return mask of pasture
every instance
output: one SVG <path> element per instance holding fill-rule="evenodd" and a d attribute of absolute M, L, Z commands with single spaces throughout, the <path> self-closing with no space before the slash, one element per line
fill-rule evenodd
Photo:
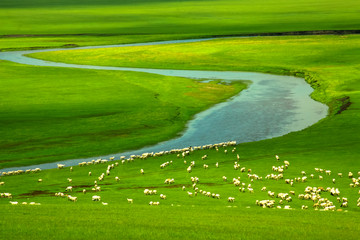
<path fill-rule="evenodd" d="M 94 65 L 229 71 L 254 71 L 303 77 L 314 89 L 313 98 L 329 106 L 329 115 L 311 127 L 276 138 L 237 145 L 186 149 L 171 154 L 110 160 L 95 164 L 101 156 L 147 145 L 176 136 L 195 114 L 246 89 L 245 83 L 221 84 L 217 81 L 203 83 L 190 79 L 141 73 L 28 66 L 0 60 L 0 168 L 93 156 L 95 160 L 76 166 L 57 169 L 4 173 L 0 177 L 0 239 L 290 239 L 359 239 L 360 171 L 359 72 L 360 36 L 347 34 L 343 35 L 257 37 L 217 39 L 203 42 L 154 46 L 49 52 L 32 54 L 31 57 L 62 62 Z M 52 0 L 1 0 L 0 5 L 0 51 L 113 44 L 268 33 L 334 30 L 359 30 L 360 20 L 358 1 L 319 0 L 275 1 L 195 0 L 190 1 L 164 0 L 149 1 L 141 0 Z"/>
<path fill-rule="evenodd" d="M 359 11 L 360 7 L 357 0 L 349 0 L 345 3 L 338 0 L 319 0 L 315 2 L 310 0 L 287 1 L 281 0 L 257 0 L 249 1 L 227 0 L 195 0 L 191 1 L 161 0 L 152 1 L 136 0 L 106 0 L 80 0 L 76 1 L 64 0 L 45 1 L 41 0 L 25 0 L 21 1 L 4 0 L 0 2 L 0 50 L 9 50 L 25 48 L 33 48 L 70 46 L 99 45 L 132 42 L 138 42 L 205 37 L 212 36 L 227 36 L 243 34 L 300 31 L 337 30 L 354 30 L 359 29 Z"/>
<path fill-rule="evenodd" d="M 0 169 L 12 166 L 28 165 L 73 158 L 99 156 L 110 153 L 134 149 L 174 137 L 182 130 L 187 122 L 197 113 L 236 94 L 247 85 L 239 82 L 231 85 L 213 83 L 201 83 L 190 79 L 170 77 L 161 77 L 151 74 L 111 71 L 103 71 L 55 68 L 28 66 L 2 61 L 0 67 L 2 78 L 0 85 L 0 130 L 2 137 L 0 141 Z"/>
<path fill-rule="evenodd" d="M 359 185 L 351 187 L 355 180 L 348 177 L 350 171 L 357 180 L 359 168 L 350 161 L 343 161 L 339 167 L 333 167 L 337 159 L 321 160 L 316 154 L 310 158 L 319 161 L 306 161 L 309 157 L 306 153 L 279 155 L 280 160 L 276 160 L 274 153 L 260 151 L 252 152 L 252 146 L 224 146 L 203 150 L 183 150 L 178 153 L 142 158 L 134 157 L 130 159 L 110 161 L 97 164 L 90 162 L 82 166 L 69 167 L 2 177 L 3 184 L 0 192 L 12 193 L 12 199 L 0 198 L 2 231 L 7 237 L 16 234 L 20 239 L 35 234 L 43 238 L 50 237 L 55 230 L 63 233 L 52 237 L 56 239 L 75 238 L 96 238 L 100 236 L 108 238 L 120 237 L 129 239 L 146 237 L 152 239 L 164 237 L 174 239 L 178 239 L 190 236 L 197 239 L 223 239 L 228 237 L 235 238 L 267 239 L 286 238 L 299 239 L 305 237 L 312 239 L 317 239 L 326 237 L 356 239 L 360 226 L 357 220 L 360 209 L 357 205 L 359 201 Z M 274 200 L 274 206 L 262 207 L 256 204 L 257 200 Z M 323 189 L 308 193 L 311 199 L 301 198 L 308 187 Z M 144 195 L 144 189 L 156 190 L 158 194 Z M 330 193 L 331 187 L 340 191 L 338 196 Z M 76 202 L 68 201 L 68 195 L 78 198 Z M 287 193 L 286 200 L 276 196 L 281 193 Z M 325 207 L 324 202 L 330 203 L 334 208 L 330 210 Z M 93 196 L 101 196 L 101 201 L 92 201 Z M 344 197 L 348 202 L 347 207 L 341 207 Z M 174 179 L 174 183 L 164 183 L 168 179 Z M 150 202 L 159 202 L 159 205 L 149 205 Z M 186 170 L 194 162 L 191 172 Z M 191 181 L 192 177 L 197 177 L 199 181 Z M 229 202 L 228 197 L 233 197 L 235 201 Z M 73 186 L 71 191 L 65 191 L 69 186 Z M 12 206 L 9 201 L 19 203 Z M 286 183 L 288 178 L 294 184 Z M 160 198 L 161 194 L 166 195 L 165 199 Z M 288 167 L 284 165 L 285 160 L 289 163 Z M 65 196 L 55 196 L 63 192 Z M 40 205 L 30 205 L 31 201 Z M 283 171 L 282 178 L 280 169 L 282 165 Z M 269 191 L 275 193 L 271 198 Z M 139 171 L 144 169 L 144 175 Z M 220 195 L 215 197 L 212 193 Z M 100 180 L 102 173 L 104 177 Z"/>

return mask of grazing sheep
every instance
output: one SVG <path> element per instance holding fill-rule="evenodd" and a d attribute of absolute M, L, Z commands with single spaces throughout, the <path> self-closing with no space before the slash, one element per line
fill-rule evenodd
<path fill-rule="evenodd" d="M 217 161 L 215 165 L 217 169 L 219 166 L 218 162 Z"/>
<path fill-rule="evenodd" d="M 160 199 L 166 200 L 164 199 L 166 199 L 166 195 L 162 194 L 160 194 Z"/>
<path fill-rule="evenodd" d="M 42 179 L 38 179 L 38 181 L 40 184 L 43 180 Z"/>
<path fill-rule="evenodd" d="M 191 192 L 187 192 L 187 193 L 189 197 L 193 197 L 193 193 Z"/>
<path fill-rule="evenodd" d="M 10 201 L 10 204 L 13 205 L 18 205 L 18 202 L 16 201 Z"/>
<path fill-rule="evenodd" d="M 228 197 L 228 202 L 232 202 L 232 204 L 235 200 L 235 198 L 233 197 Z"/>
<path fill-rule="evenodd" d="M 108 204 L 109 203 L 102 202 L 102 205 L 107 206 Z"/>
<path fill-rule="evenodd" d="M 222 177 L 223 181 L 227 181 L 227 177 L 225 176 Z"/>
<path fill-rule="evenodd" d="M 327 175 L 331 175 L 331 170 L 325 170 L 325 174 Z"/>
<path fill-rule="evenodd" d="M 132 203 L 131 204 L 133 203 L 133 199 L 129 199 L 127 198 L 128 203 Z"/>
<path fill-rule="evenodd" d="M 67 186 L 69 187 L 66 187 L 65 191 L 71 191 L 72 193 L 72 186 Z"/>
<path fill-rule="evenodd" d="M 173 178 L 171 179 L 167 179 L 163 182 L 166 184 L 170 184 L 175 183 L 174 179 Z"/>
<path fill-rule="evenodd" d="M 335 185 L 336 180 L 334 177 L 332 180 L 332 181 Z"/>
<path fill-rule="evenodd" d="M 190 166 L 187 168 L 187 172 L 190 173 L 192 172 L 192 167 Z"/>
<path fill-rule="evenodd" d="M 273 198 L 275 196 L 275 192 L 268 191 L 268 196 L 269 196 Z"/>
<path fill-rule="evenodd" d="M 320 174 L 319 176 L 319 180 L 323 180 L 323 178 Z"/>
<path fill-rule="evenodd" d="M 83 189 L 82 193 L 83 191 L 83 194 L 86 194 L 86 189 Z"/>
<path fill-rule="evenodd" d="M 57 168 L 60 169 L 62 169 L 66 166 L 63 164 L 57 164 Z"/>
<path fill-rule="evenodd" d="M 142 169 L 140 169 L 140 173 L 143 174 L 144 174 L 144 170 Z"/>
<path fill-rule="evenodd" d="M 67 179 L 70 184 L 72 181 L 72 179 L 68 178 Z"/>
<path fill-rule="evenodd" d="M 70 195 L 68 195 L 68 200 L 74 202 L 78 201 L 77 200 L 77 197 L 74 197 Z"/>
<path fill-rule="evenodd" d="M 92 174 L 91 170 L 88 174 L 88 176 L 91 176 Z"/>
<path fill-rule="evenodd" d="M 279 162 L 280 159 L 278 155 L 275 155 L 276 160 L 278 160 Z"/>
<path fill-rule="evenodd" d="M 101 199 L 101 197 L 96 195 L 95 195 L 93 196 L 92 197 L 92 201 L 100 201 Z"/>
<path fill-rule="evenodd" d="M 117 182 L 120 180 L 118 176 L 116 176 L 115 179 Z"/>
<path fill-rule="evenodd" d="M 204 164 L 203 167 L 204 169 L 208 169 L 209 166 L 206 164 Z"/>
<path fill-rule="evenodd" d="M 4 182 L 0 182 L 0 186 L 4 185 L 6 183 Z"/>
<path fill-rule="evenodd" d="M 182 186 L 182 190 L 185 191 L 186 187 L 184 186 Z"/>

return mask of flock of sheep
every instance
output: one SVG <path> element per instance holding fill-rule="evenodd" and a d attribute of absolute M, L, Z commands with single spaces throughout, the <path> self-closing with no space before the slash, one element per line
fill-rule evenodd
<path fill-rule="evenodd" d="M 179 191 L 184 191 L 191 198 L 202 196 L 220 200 L 224 198 L 218 193 L 208 191 L 200 188 L 201 180 L 195 176 L 191 176 L 193 169 L 199 165 L 192 157 L 188 164 L 187 158 L 193 151 L 203 149 L 215 149 L 217 152 L 222 151 L 228 155 L 228 147 L 232 147 L 231 151 L 234 155 L 234 160 L 233 169 L 242 175 L 234 178 L 230 181 L 225 175 L 221 177 L 222 181 L 233 185 L 239 192 L 251 194 L 258 191 L 267 193 L 267 199 L 259 199 L 255 201 L 255 205 L 264 208 L 292 209 L 291 203 L 295 197 L 305 202 L 300 209 L 308 209 L 309 204 L 316 210 L 332 211 L 336 210 L 340 211 L 344 208 L 348 207 L 349 201 L 347 197 L 342 195 L 339 189 L 334 186 L 306 186 L 303 192 L 296 193 L 293 189 L 286 192 L 277 192 L 273 191 L 265 184 L 269 181 L 277 181 L 286 185 L 292 186 L 299 183 L 306 184 L 316 177 L 321 181 L 326 177 L 332 177 L 332 171 L 327 169 L 314 168 L 315 172 L 307 175 L 305 171 L 301 171 L 298 177 L 290 178 L 285 178 L 287 170 L 290 168 L 290 161 L 282 161 L 277 154 L 273 160 L 278 166 L 272 166 L 269 174 L 262 176 L 255 174 L 253 170 L 246 167 L 239 163 L 240 158 L 236 151 L 236 141 L 229 142 L 181 149 L 177 149 L 155 153 L 145 153 L 141 155 L 132 155 L 126 159 L 123 155 L 117 162 L 113 156 L 109 160 L 101 159 L 78 163 L 80 167 L 86 167 L 97 164 L 107 164 L 106 170 L 98 176 L 95 176 L 94 186 L 90 190 L 97 195 L 92 195 L 91 200 L 96 202 L 100 202 L 104 205 L 109 205 L 105 202 L 101 202 L 101 196 L 100 197 L 101 188 L 98 184 L 111 175 L 111 171 L 120 165 L 132 162 L 136 159 L 142 159 L 161 156 L 168 154 L 176 154 L 177 158 L 181 158 L 185 165 L 184 170 L 189 174 L 189 178 L 191 182 L 190 189 L 184 185 L 180 187 Z M 55 193 L 54 196 L 67 199 L 72 202 L 77 202 L 79 197 L 70 195 L 73 190 L 73 186 L 67 186 L 64 191 Z M 349 187 L 353 189 L 359 188 L 360 182 L 360 171 L 356 175 L 349 171 L 346 176 L 349 180 Z M 25 171 L 20 171 L 3 172 L 2 176 L 14 175 L 28 173 L 33 173 L 41 171 L 40 169 L 30 169 Z M 160 193 L 159 196 L 159 201 L 150 201 L 149 205 L 156 206 L 167 199 L 166 194 Z M 203 155 L 199 160 L 205 172 L 210 167 L 206 161 L 209 155 Z M 142 192 L 146 195 L 158 195 L 157 189 L 146 189 Z M 165 169 L 173 164 L 173 161 L 168 161 L 160 164 L 160 169 Z M 226 201 L 232 204 L 238 201 L 234 196 L 225 196 Z M 170 185 L 175 183 L 175 178 L 166 178 L 163 183 Z M 5 198 L 12 199 L 12 193 L 0 193 L 1 198 Z M 253 188 L 254 182 L 263 183 L 262 187 L 258 189 Z M 127 198 L 128 204 L 133 204 L 136 199 L 131 198 Z M 64 169 L 65 164 L 57 164 L 58 169 Z M 140 175 L 146 175 L 144 168 L 139 170 Z M 341 209 L 337 209 L 334 202 L 338 202 Z M 10 201 L 10 204 L 15 205 L 20 204 L 15 201 Z M 343 177 L 342 172 L 335 175 L 339 178 Z M 119 176 L 113 177 L 116 182 L 120 181 Z M 358 198 L 356 204 L 360 208 L 360 198 Z M 219 168 L 219 162 L 215 162 L 215 168 Z M 91 170 L 87 175 L 93 179 Z M 30 205 L 39 205 L 39 203 L 30 202 Z M 336 184 L 336 180 L 333 176 L 332 183 Z M 82 193 L 86 194 L 87 190 L 83 188 Z M 68 183 L 72 183 L 72 179 L 68 178 Z M 0 181 L 0 187 L 6 183 Z M 72 166 L 69 171 L 74 171 Z M 42 178 L 37 180 L 41 182 Z M 24 205 L 28 203 L 23 202 Z"/>

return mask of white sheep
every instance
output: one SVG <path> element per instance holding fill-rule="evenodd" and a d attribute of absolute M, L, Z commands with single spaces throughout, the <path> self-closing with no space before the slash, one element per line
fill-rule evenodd
<path fill-rule="evenodd" d="M 63 169 L 65 166 L 65 164 L 57 164 L 57 168 L 59 169 Z"/>
<path fill-rule="evenodd" d="M 77 197 L 74 197 L 70 195 L 68 195 L 68 200 L 71 201 L 76 202 L 77 201 Z"/>
<path fill-rule="evenodd" d="M 218 162 L 217 161 L 215 165 L 217 169 L 219 166 Z"/>
<path fill-rule="evenodd" d="M 13 205 L 18 205 L 18 202 L 16 201 L 10 201 L 10 204 Z"/>
<path fill-rule="evenodd" d="M 73 187 L 72 189 L 72 186 L 67 186 L 69 187 L 66 187 L 65 191 L 72 191 Z"/>
<path fill-rule="evenodd" d="M 164 199 L 166 199 L 166 195 L 162 194 L 160 194 L 160 199 L 166 200 Z"/>
<path fill-rule="evenodd" d="M 132 203 L 131 204 L 133 203 L 133 199 L 129 199 L 127 198 L 128 203 Z"/>
<path fill-rule="evenodd" d="M 235 198 L 233 197 L 228 197 L 228 202 L 234 202 L 235 200 Z"/>
<path fill-rule="evenodd" d="M 95 195 L 93 196 L 92 197 L 92 201 L 100 201 L 101 199 L 101 197 L 96 195 Z"/>
<path fill-rule="evenodd" d="M 143 174 L 144 174 L 144 170 L 142 169 L 140 169 L 140 173 Z"/>

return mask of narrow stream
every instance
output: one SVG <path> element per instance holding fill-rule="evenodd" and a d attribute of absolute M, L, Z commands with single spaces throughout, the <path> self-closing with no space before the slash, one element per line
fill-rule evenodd
<path fill-rule="evenodd" d="M 328 107 L 321 103 L 315 101 L 309 96 L 313 90 L 302 78 L 250 72 L 220 71 L 170 70 L 160 69 L 130 68 L 83 65 L 61 63 L 45 61 L 23 56 L 25 54 L 48 51 L 101 48 L 108 47 L 124 47 L 202 41 L 211 39 L 196 39 L 192 40 L 184 40 L 136 44 L 84 47 L 68 49 L 54 49 L 5 52 L 0 53 L 0 59 L 28 65 L 55 67 L 64 67 L 88 69 L 130 71 L 150 73 L 171 76 L 199 79 L 231 81 L 248 80 L 252 82 L 248 88 L 230 99 L 198 114 L 188 124 L 181 136 L 170 140 L 136 150 L 120 153 L 83 159 L 74 159 L 37 165 L 2 169 L 1 171 L 23 170 L 35 168 L 48 169 L 55 168 L 57 163 L 63 163 L 67 166 L 76 165 L 80 162 L 100 158 L 117 157 L 141 154 L 147 152 L 156 152 L 192 146 L 198 146 L 229 141 L 236 141 L 237 143 L 257 141 L 284 135 L 288 133 L 301 130 L 314 124 L 327 115 Z"/>

